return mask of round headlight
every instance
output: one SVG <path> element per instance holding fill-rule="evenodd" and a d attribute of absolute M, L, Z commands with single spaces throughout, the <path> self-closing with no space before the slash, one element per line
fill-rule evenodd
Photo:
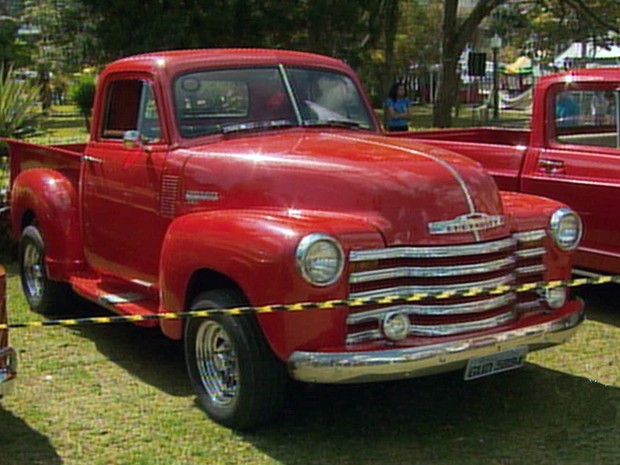
<path fill-rule="evenodd" d="M 327 286 L 332 284 L 338 280 L 342 273 L 344 266 L 344 253 L 339 243 L 333 238 L 325 234 L 315 233 L 307 236 L 302 239 L 297 247 L 296 258 L 297 265 L 303 277 L 310 283 L 316 286 Z"/>
<path fill-rule="evenodd" d="M 557 246 L 563 250 L 574 250 L 579 245 L 583 232 L 581 219 L 578 214 L 569 208 L 563 207 L 554 212 L 550 220 L 550 231 Z"/>

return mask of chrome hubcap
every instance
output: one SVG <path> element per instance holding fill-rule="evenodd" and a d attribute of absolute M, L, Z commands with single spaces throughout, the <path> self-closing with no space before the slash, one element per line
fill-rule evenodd
<path fill-rule="evenodd" d="M 239 374 L 236 353 L 228 335 L 221 325 L 215 322 L 207 320 L 201 324 L 196 336 L 196 361 L 202 384 L 213 403 L 222 406 L 227 406 L 234 402 L 238 394 L 239 384 Z"/>
<path fill-rule="evenodd" d="M 38 247 L 31 243 L 28 243 L 24 251 L 23 266 L 25 284 L 28 294 L 32 300 L 40 300 L 44 291 L 45 281 L 45 275 L 43 261 L 43 257 Z"/>

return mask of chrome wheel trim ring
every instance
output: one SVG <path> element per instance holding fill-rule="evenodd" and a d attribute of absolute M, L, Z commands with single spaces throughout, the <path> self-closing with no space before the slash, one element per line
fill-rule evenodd
<path fill-rule="evenodd" d="M 45 287 L 45 276 L 43 260 L 43 256 L 40 250 L 35 244 L 28 242 L 25 248 L 23 262 L 25 287 L 31 300 L 37 302 L 41 300 Z"/>
<path fill-rule="evenodd" d="M 201 383 L 213 404 L 222 407 L 230 406 L 235 402 L 239 391 L 239 373 L 236 353 L 228 334 L 220 324 L 210 320 L 206 320 L 201 323 L 196 335 L 196 361 Z"/>

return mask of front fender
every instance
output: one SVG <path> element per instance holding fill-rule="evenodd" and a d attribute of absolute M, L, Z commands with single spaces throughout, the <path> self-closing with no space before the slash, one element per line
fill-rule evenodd
<path fill-rule="evenodd" d="M 331 286 L 315 287 L 305 281 L 296 268 L 295 252 L 300 240 L 308 234 L 320 232 L 331 235 L 341 242 L 346 256 L 352 248 L 384 247 L 384 241 L 378 232 L 366 222 L 357 218 L 317 212 L 291 215 L 287 212 L 233 210 L 224 212 L 190 214 L 174 221 L 167 232 L 162 251 L 160 280 L 163 311 L 182 311 L 188 307 L 188 284 L 194 274 L 202 270 L 213 271 L 233 281 L 253 306 L 339 299 L 346 298 L 348 292 L 347 265 L 342 278 Z M 260 314 L 258 320 L 271 347 L 280 358 L 285 359 L 296 348 L 341 343 L 344 337 L 346 308 L 289 313 Z M 162 325 L 165 333 L 172 337 L 181 338 L 182 323 L 178 321 L 163 321 Z"/>
<path fill-rule="evenodd" d="M 50 169 L 31 169 L 21 173 L 16 177 L 11 190 L 11 210 L 12 232 L 15 238 L 19 238 L 29 212 L 33 215 L 43 236 L 46 246 L 46 261 L 49 276 L 53 279 L 60 280 L 66 279 L 69 274 L 83 264 L 83 246 L 79 223 L 78 195 L 74 184 L 60 172 Z"/>

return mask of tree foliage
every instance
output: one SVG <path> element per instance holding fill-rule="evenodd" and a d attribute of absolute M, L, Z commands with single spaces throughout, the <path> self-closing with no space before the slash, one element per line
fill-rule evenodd
<path fill-rule="evenodd" d="M 94 24 L 89 11 L 80 0 L 24 0 L 20 18 L 21 23 L 29 32 L 28 39 L 34 46 L 32 57 L 33 62 L 38 66 L 59 74 L 66 74 L 78 71 L 86 64 L 96 62 L 99 58 L 96 43 Z"/>
<path fill-rule="evenodd" d="M 11 67 L 7 70 L 0 68 L 0 137 L 19 137 L 24 134 L 33 123 L 39 115 L 39 110 L 37 104 L 39 93 L 38 87 L 28 81 L 17 79 Z"/>
<path fill-rule="evenodd" d="M 449 126 L 458 87 L 457 63 L 463 49 L 497 31 L 516 51 L 534 47 L 552 56 L 560 45 L 587 37 L 601 36 L 620 24 L 620 1 L 613 0 L 479 0 L 467 15 L 459 15 L 459 0 L 242 0 L 213 0 L 209 2 L 194 0 L 0 0 L 0 13 L 20 17 L 21 24 L 30 26 L 35 51 L 33 59 L 41 73 L 41 82 L 45 84 L 46 72 L 61 75 L 76 71 L 86 64 L 101 64 L 119 57 L 148 51 L 187 48 L 230 47 L 265 47 L 297 49 L 323 53 L 343 59 L 357 70 L 377 103 L 382 100 L 390 83 L 412 68 L 441 64 L 441 69 L 434 120 L 437 126 Z M 4 48 L 11 49 L 12 30 L 8 21 L 6 30 L 0 26 L 0 54 Z"/>

